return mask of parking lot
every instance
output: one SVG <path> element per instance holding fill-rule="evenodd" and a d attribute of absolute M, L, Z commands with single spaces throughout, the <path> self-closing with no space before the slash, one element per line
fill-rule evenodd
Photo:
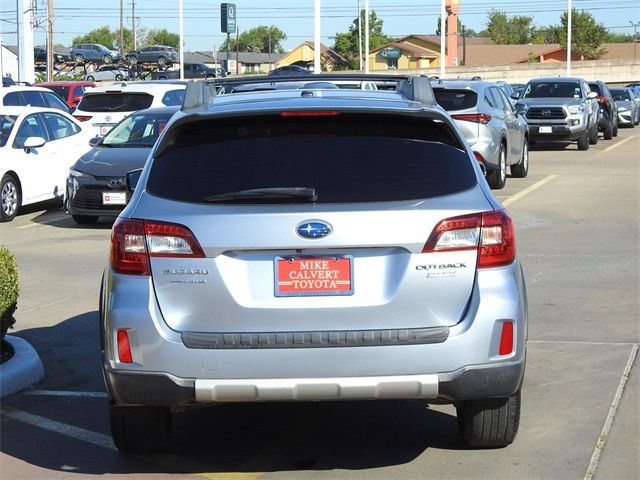
<path fill-rule="evenodd" d="M 631 479 L 639 477 L 640 397 L 636 354 L 640 340 L 638 296 L 640 285 L 638 264 L 640 203 L 638 195 L 640 134 L 634 129 L 621 129 L 617 139 L 601 142 L 582 153 L 574 145 L 532 146 L 529 177 L 509 180 L 504 190 L 493 192 L 512 214 L 517 231 L 518 251 L 524 265 L 529 297 L 529 338 L 520 433 L 512 446 L 495 450 L 473 450 L 462 448 L 456 433 L 455 408 L 407 401 L 242 405 L 224 405 L 193 410 L 175 418 L 173 449 L 166 455 L 123 456 L 114 448 L 109 433 L 106 396 L 100 369 L 97 302 L 100 279 L 107 255 L 111 223 L 103 220 L 90 227 L 78 227 L 59 205 L 27 207 L 13 222 L 0 225 L 0 242 L 12 250 L 19 264 L 21 291 L 15 334 L 28 340 L 37 350 L 45 364 L 46 379 L 32 390 L 2 401 L 0 462 L 4 479 L 84 478 L 109 474 L 117 478 L 303 479 L 310 478 L 388 479 L 449 478 Z"/>

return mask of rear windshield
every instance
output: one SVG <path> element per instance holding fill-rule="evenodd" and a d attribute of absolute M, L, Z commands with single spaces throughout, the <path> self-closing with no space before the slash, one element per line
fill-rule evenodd
<path fill-rule="evenodd" d="M 68 99 L 68 95 L 70 87 L 66 86 L 48 86 L 50 87 L 46 87 L 55 92 L 58 96 L 64 100 Z"/>
<path fill-rule="evenodd" d="M 461 110 L 475 107 L 477 103 L 477 96 L 476 92 L 468 90 L 434 89 L 435 98 L 438 104 L 447 111 Z"/>
<path fill-rule="evenodd" d="M 613 95 L 614 100 L 624 101 L 625 100 L 630 100 L 630 95 L 628 90 L 624 89 L 611 89 L 612 97 Z"/>
<path fill-rule="evenodd" d="M 94 94 L 86 94 L 81 101 L 78 107 L 78 110 L 89 112 L 130 112 L 148 108 L 150 107 L 153 101 L 153 96 L 145 93 L 98 93 Z"/>
<path fill-rule="evenodd" d="M 179 201 L 209 203 L 216 195 L 215 203 L 283 203 L 284 199 L 264 198 L 239 198 L 230 195 L 223 201 L 218 196 L 250 190 L 276 189 L 314 191 L 313 198 L 286 200 L 303 202 L 328 203 L 370 202 L 421 199 L 455 193 L 473 187 L 477 182 L 472 162 L 447 124 L 439 121 L 395 115 L 377 116 L 343 114 L 339 116 L 285 118 L 278 116 L 203 121 L 181 127 L 167 148 L 154 159 L 146 189 L 154 195 Z"/>

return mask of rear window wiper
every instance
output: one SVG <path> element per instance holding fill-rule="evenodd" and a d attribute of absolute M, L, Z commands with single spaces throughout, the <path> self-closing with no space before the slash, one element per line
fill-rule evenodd
<path fill-rule="evenodd" d="M 250 203 L 265 200 L 282 202 L 284 203 L 294 201 L 302 200 L 310 202 L 315 202 L 318 197 L 315 188 L 307 187 L 275 187 L 271 188 L 262 188 L 242 190 L 209 196 L 204 198 L 203 201 L 214 203 L 218 202 L 222 203 L 226 202 L 235 203 Z"/>

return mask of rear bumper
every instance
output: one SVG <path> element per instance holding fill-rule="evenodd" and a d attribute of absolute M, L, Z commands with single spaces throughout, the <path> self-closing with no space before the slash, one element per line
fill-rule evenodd
<path fill-rule="evenodd" d="M 167 374 L 115 371 L 104 365 L 105 380 L 111 398 L 118 404 L 133 405 L 153 405 L 178 406 L 199 403 L 286 401 L 407 399 L 429 399 L 447 403 L 477 398 L 507 397 L 519 390 L 523 377 L 525 364 L 524 359 L 519 362 L 465 367 L 453 372 L 433 374 L 362 377 L 250 379 L 186 379 Z"/>

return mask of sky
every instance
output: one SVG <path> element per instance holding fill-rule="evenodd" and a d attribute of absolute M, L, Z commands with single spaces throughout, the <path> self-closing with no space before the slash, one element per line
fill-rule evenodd
<path fill-rule="evenodd" d="M 239 32 L 261 25 L 274 25 L 286 33 L 287 39 L 282 46 L 288 51 L 306 40 L 313 40 L 313 24 L 314 0 L 235 0 Z M 70 46 L 73 38 L 101 26 L 107 25 L 112 29 L 119 29 L 120 0 L 54 0 L 54 43 Z M 533 16 L 535 25 L 540 27 L 560 23 L 560 14 L 567 9 L 567 1 L 559 0 L 461 0 L 460 20 L 466 27 L 479 31 L 486 28 L 487 14 L 493 8 L 508 14 Z M 384 22 L 383 30 L 386 35 L 399 37 L 410 34 L 435 34 L 437 20 L 440 13 L 440 0 L 370 0 L 370 6 Z M 211 50 L 223 44 L 225 36 L 220 30 L 220 1 L 184 0 L 185 48 L 191 51 Z M 634 29 L 630 22 L 638 23 L 640 19 L 640 0 L 573 0 L 574 9 L 589 11 L 597 21 L 614 32 L 632 34 Z M 357 16 L 358 2 L 363 9 L 365 0 L 322 0 L 321 37 L 323 42 L 330 46 L 336 33 L 345 32 Z M 135 0 L 135 14 L 139 28 L 163 28 L 178 34 L 178 0 Z M 17 0 L 0 0 L 0 33 L 4 44 L 15 45 L 15 21 Z M 36 17 L 43 22 L 34 31 L 34 45 L 43 45 L 45 41 L 46 0 L 32 0 L 37 6 Z M 122 0 L 124 5 L 125 26 L 130 28 L 132 24 L 132 0 Z"/>

